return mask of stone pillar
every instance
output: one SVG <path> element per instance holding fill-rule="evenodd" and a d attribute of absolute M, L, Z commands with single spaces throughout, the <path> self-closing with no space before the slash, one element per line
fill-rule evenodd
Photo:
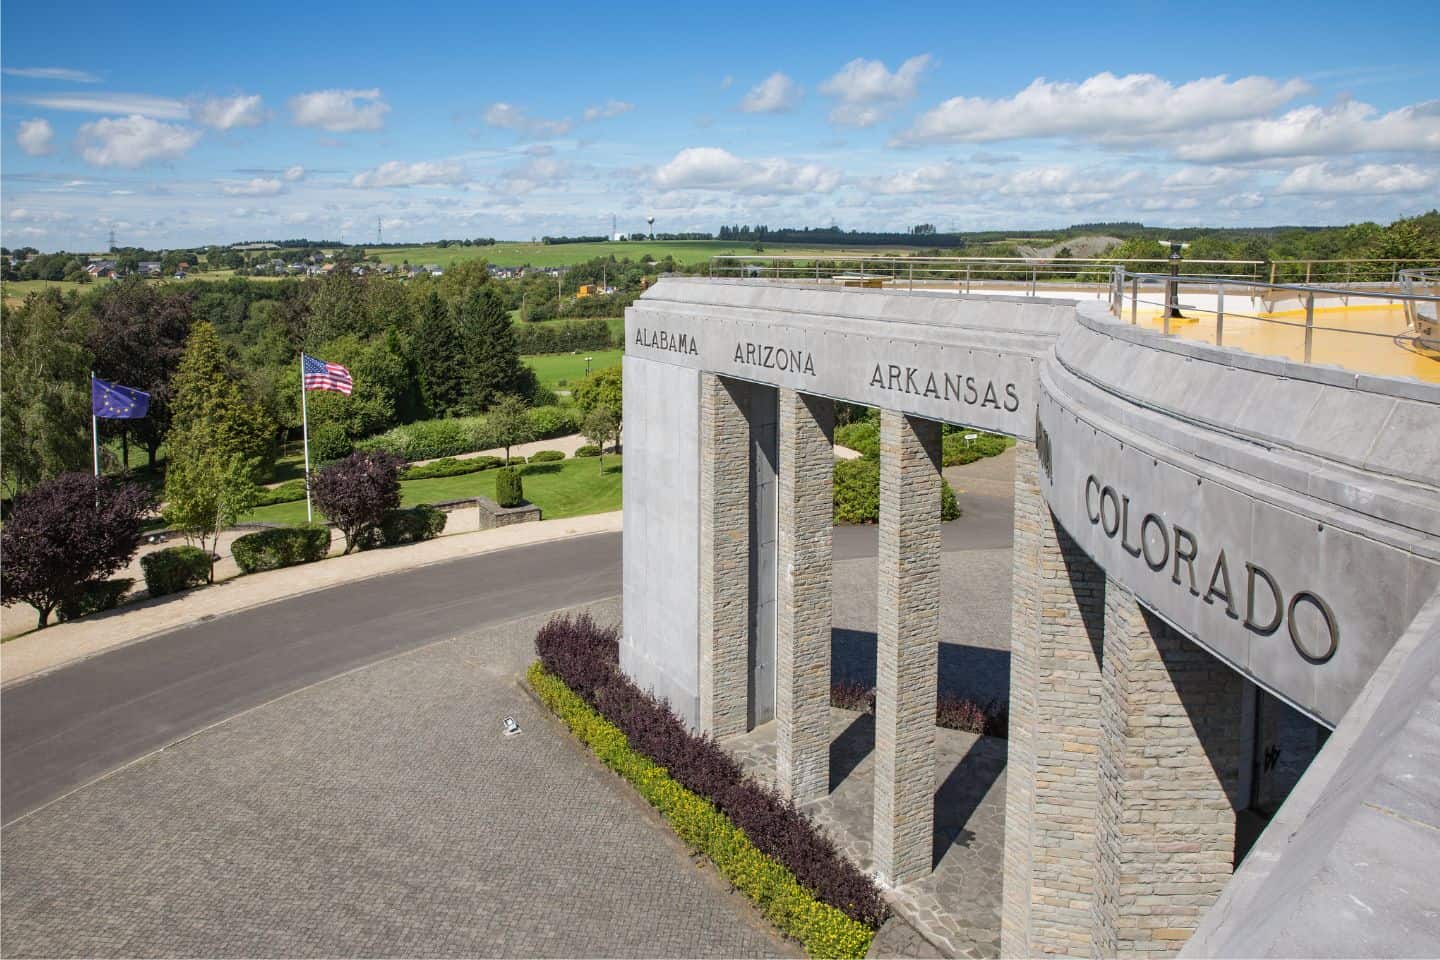
<path fill-rule="evenodd" d="M 1098 787 L 1097 783 L 1101 706 L 1101 654 L 1104 632 L 1105 575 L 1059 526 L 1041 495 L 1038 458 L 1033 443 L 1018 443 L 1015 482 L 1012 599 L 1011 675 L 1002 923 L 1002 956 L 1084 955 L 1090 952 Z"/>
<path fill-rule="evenodd" d="M 779 458 L 777 674 L 776 699 L 778 784 L 786 796 L 803 803 L 828 794 L 829 776 L 832 568 L 834 402 L 783 388 L 779 392 Z"/>
<path fill-rule="evenodd" d="M 1104 650 L 1104 702 L 1096 897 L 1092 955 L 1169 957 L 1179 951 L 1233 873 L 1244 679 L 1142 607 L 1128 591 L 1113 581 L 1107 584 Z"/>
<path fill-rule="evenodd" d="M 876 871 L 883 883 L 897 885 L 925 876 L 932 870 L 935 775 L 934 736 L 939 631 L 941 444 L 941 424 L 883 409 L 881 415 L 880 510 L 874 824 L 874 852 Z"/>
<path fill-rule="evenodd" d="M 703 372 L 701 376 L 700 430 L 700 553 L 699 670 L 700 730 L 721 737 L 746 730 L 747 707 L 749 540 L 749 429 L 747 417 L 748 390 L 746 384 Z"/>

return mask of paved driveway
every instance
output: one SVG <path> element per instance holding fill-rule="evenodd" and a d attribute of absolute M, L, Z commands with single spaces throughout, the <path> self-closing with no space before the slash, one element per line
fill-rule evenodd
<path fill-rule="evenodd" d="M 0 882 L 0 938 L 5 956 L 345 956 L 528 956 L 795 955 L 708 866 L 697 865 L 627 786 L 596 765 L 517 684 L 537 620 L 431 645 L 312 686 L 208 729 L 5 827 Z M 513 714 L 524 729 L 519 738 L 500 735 L 503 716 Z"/>

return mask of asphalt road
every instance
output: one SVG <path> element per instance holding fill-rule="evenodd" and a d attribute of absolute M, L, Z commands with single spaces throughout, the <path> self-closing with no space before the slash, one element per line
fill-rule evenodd
<path fill-rule="evenodd" d="M 477 628 L 620 594 L 621 538 L 617 532 L 501 551 L 336 587 L 214 619 L 117 649 L 9 688 L 0 697 L 0 822 L 8 823 L 83 784 L 214 723 L 341 672 Z"/>
<path fill-rule="evenodd" d="M 9 688 L 0 697 L 0 823 L 8 823 L 90 781 L 214 723 L 341 672 L 443 639 L 525 616 L 619 595 L 621 588 L 621 535 L 602 534 L 486 554 L 336 587 L 203 622 L 118 649 Z M 962 518 L 943 527 L 943 549 L 948 552 L 1009 546 L 1011 532 L 1010 499 L 1003 495 L 961 494 Z M 836 527 L 833 553 L 837 562 L 876 555 L 877 527 Z"/>

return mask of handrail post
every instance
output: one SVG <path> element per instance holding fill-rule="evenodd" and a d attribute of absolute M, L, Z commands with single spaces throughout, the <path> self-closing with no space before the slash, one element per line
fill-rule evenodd
<path fill-rule="evenodd" d="M 1138 277 L 1132 277 L 1132 287 L 1131 291 L 1132 297 L 1131 324 L 1136 326 L 1138 314 Z"/>
<path fill-rule="evenodd" d="M 965 293 L 968 295 L 971 291 L 971 272 L 972 268 L 970 264 L 967 263 L 965 273 Z"/>
<path fill-rule="evenodd" d="M 1304 363 L 1312 363 L 1312 355 L 1314 324 L 1314 291 L 1308 291 L 1306 298 L 1305 332 L 1304 337 Z"/>
<path fill-rule="evenodd" d="M 1270 266 L 1270 278 L 1269 282 L 1271 286 L 1274 286 L 1276 278 L 1277 263 L 1272 262 Z"/>
<path fill-rule="evenodd" d="M 912 259 L 909 265 L 909 275 L 908 284 L 910 293 L 913 294 L 914 290 L 914 263 Z"/>
<path fill-rule="evenodd" d="M 1313 261 L 1306 260 L 1306 268 L 1305 283 L 1307 284 L 1311 283 Z"/>
<path fill-rule="evenodd" d="M 1224 304 L 1224 284 L 1222 280 L 1217 286 L 1216 336 L 1216 346 L 1223 346 Z"/>

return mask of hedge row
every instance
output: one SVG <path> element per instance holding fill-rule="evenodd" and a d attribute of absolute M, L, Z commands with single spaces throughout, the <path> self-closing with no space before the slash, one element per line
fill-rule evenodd
<path fill-rule="evenodd" d="M 141 557 L 141 564 L 147 589 L 152 598 L 177 592 L 186 588 L 203 584 L 208 581 L 210 572 L 210 559 L 204 550 L 194 546 L 183 545 L 165 548 Z"/>
<path fill-rule="evenodd" d="M 559 678 L 535 662 L 526 675 L 537 695 L 605 765 L 627 781 L 664 816 L 678 836 L 693 850 L 705 854 L 729 882 L 747 896 L 777 928 L 799 941 L 811 957 L 861 958 L 868 953 L 875 929 L 820 901 L 784 865 L 765 853 L 714 805 L 672 778 L 665 769 L 635 750 L 622 730 L 599 714 Z"/>
<path fill-rule="evenodd" d="M 946 693 L 939 693 L 936 704 L 936 726 L 1002 738 L 1008 738 L 1008 703 L 992 700 L 983 705 L 973 700 Z M 841 680 L 831 684 L 830 701 L 832 706 L 871 714 L 875 712 L 875 688 L 852 681 Z"/>
<path fill-rule="evenodd" d="M 60 622 L 70 621 L 90 614 L 115 608 L 134 583 L 133 578 L 119 578 L 110 580 L 91 580 L 82 585 L 78 594 L 67 598 L 60 603 L 57 609 L 57 617 Z"/>
<path fill-rule="evenodd" d="M 423 504 L 412 508 L 389 510 L 385 514 L 378 528 L 360 543 L 361 549 L 370 549 L 381 546 L 390 546 L 433 539 L 442 532 L 448 520 L 448 514 L 433 506 Z"/>
<path fill-rule="evenodd" d="M 662 767 L 686 789 L 709 801 L 765 854 L 779 862 L 814 896 L 862 926 L 877 928 L 886 916 L 886 908 L 874 881 L 845 859 L 813 821 L 777 792 L 744 775 L 740 765 L 711 738 L 694 735 L 666 703 L 639 689 L 618 667 L 618 629 L 599 627 L 588 615 L 555 617 L 536 634 L 536 649 L 545 670 L 561 679 L 567 686 L 616 726 L 636 752 Z"/>
<path fill-rule="evenodd" d="M 489 456 L 461 459 L 449 457 L 422 464 L 408 466 L 400 471 L 399 478 L 403 481 L 440 478 L 464 475 L 489 469 L 502 464 L 502 458 Z"/>
<path fill-rule="evenodd" d="M 328 554 L 331 538 L 329 528 L 322 525 L 275 528 L 245 535 L 237 539 L 232 546 L 232 555 L 241 571 L 246 574 L 275 569 L 321 560 Z"/>
<path fill-rule="evenodd" d="M 421 421 L 396 427 L 384 433 L 356 442 L 355 449 L 364 452 L 389 452 L 409 461 L 450 457 L 479 450 L 504 446 L 503 439 L 489 429 L 487 418 L 482 416 Z M 545 406 L 532 408 L 527 412 L 531 426 L 525 437 L 511 442 L 527 442 L 575 433 L 579 428 L 575 408 Z"/>
<path fill-rule="evenodd" d="M 880 467 L 877 459 L 861 458 L 853 460 L 839 460 L 835 461 L 833 490 L 834 506 L 833 518 L 835 523 L 850 524 L 876 523 L 879 519 L 880 497 Z M 947 480 L 942 480 L 940 510 L 940 520 L 947 521 L 956 519 L 962 514 L 957 499 Z"/>
<path fill-rule="evenodd" d="M 304 479 L 295 479 L 280 484 L 272 488 L 262 489 L 256 503 L 256 507 L 292 502 L 305 499 L 306 493 Z"/>
<path fill-rule="evenodd" d="M 942 461 L 944 466 L 970 463 L 980 459 L 1000 454 L 1015 442 L 1010 438 L 973 429 L 946 424 L 942 441 Z M 879 460 L 879 421 L 872 417 L 837 427 L 835 433 L 835 443 L 857 451 L 868 459 Z M 976 440 L 967 443 L 964 436 L 970 433 L 978 434 Z"/>
<path fill-rule="evenodd" d="M 513 326 L 518 351 L 521 355 L 564 353 L 581 350 L 598 350 L 609 349 L 613 344 L 608 323 L 602 319 L 585 319 L 576 321 L 547 323 L 520 323 Z"/>

